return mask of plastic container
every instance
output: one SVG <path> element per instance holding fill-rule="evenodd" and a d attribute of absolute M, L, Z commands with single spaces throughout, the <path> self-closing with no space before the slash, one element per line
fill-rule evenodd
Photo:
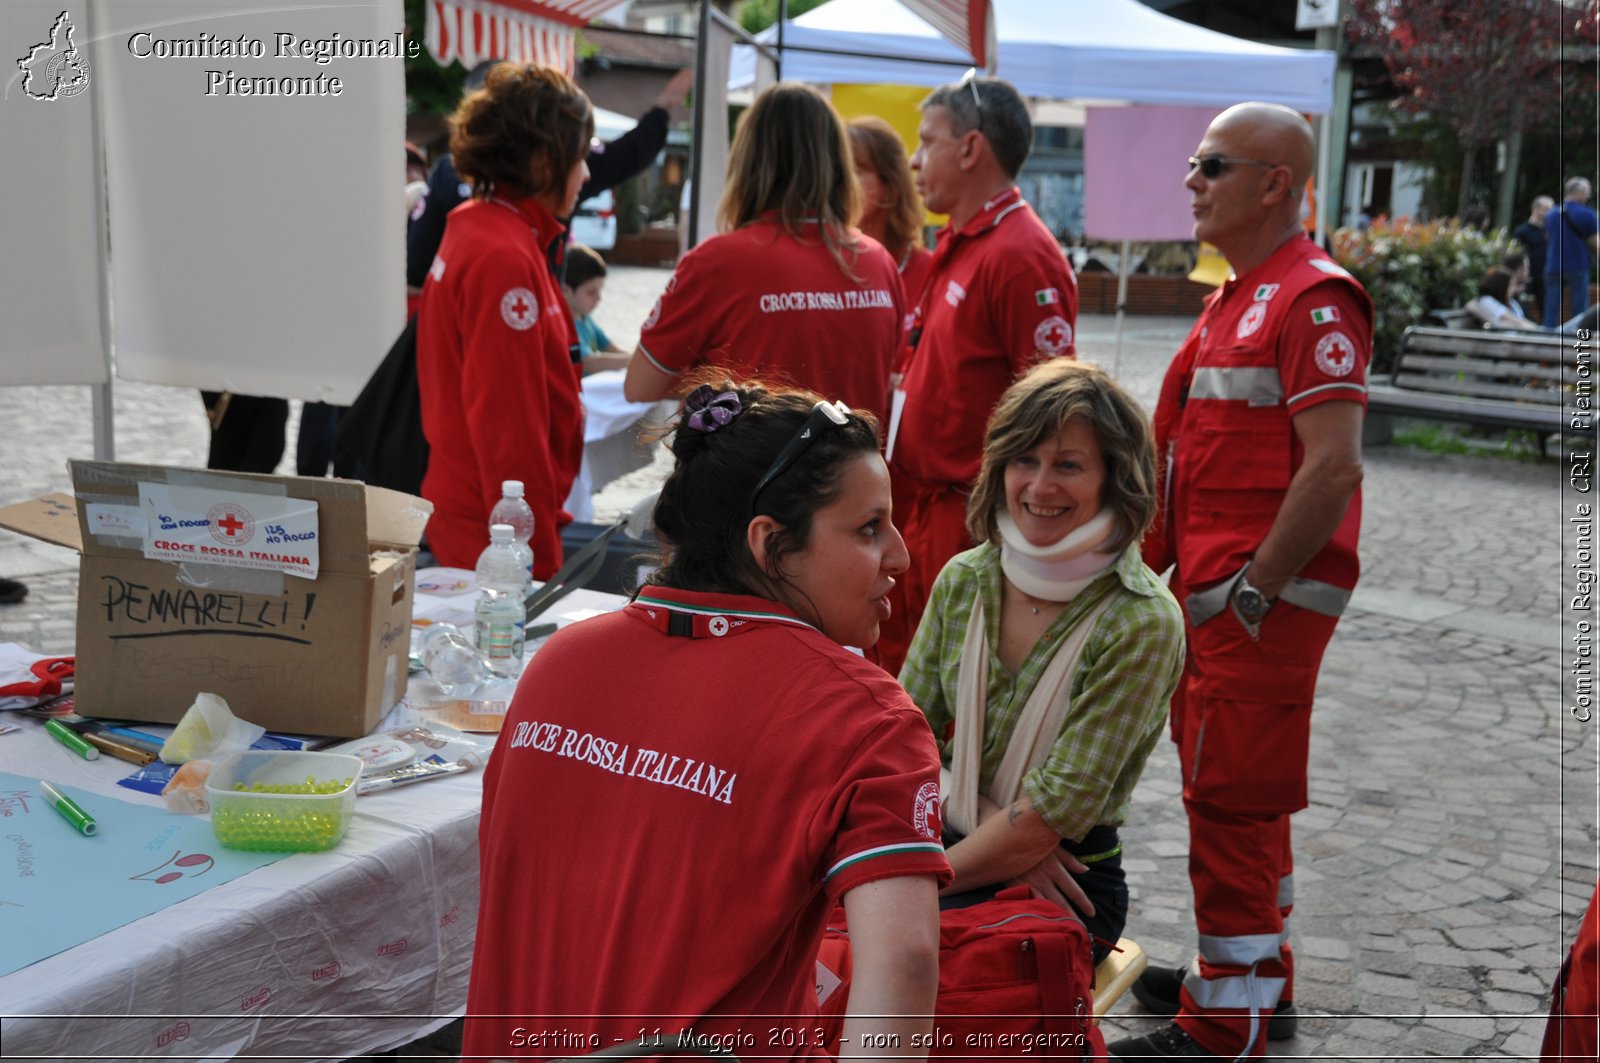
<path fill-rule="evenodd" d="M 519 676 L 523 662 L 526 601 L 531 582 L 515 549 L 512 526 L 496 523 L 491 528 L 491 543 L 479 557 L 475 572 L 480 595 L 474 612 L 477 648 L 487 659 L 489 667 L 500 677 Z"/>
<path fill-rule="evenodd" d="M 525 499 L 524 483 L 519 480 L 504 480 L 502 484 L 502 497 L 491 510 L 489 521 L 491 527 L 496 524 L 506 524 L 513 528 L 513 540 L 519 547 L 518 553 L 531 578 L 534 556 L 530 545 L 535 523 L 533 511 Z"/>
<path fill-rule="evenodd" d="M 346 835 L 353 813 L 363 762 L 353 755 L 297 751 L 251 751 L 226 756 L 213 768 L 207 782 L 213 830 L 219 842 L 232 849 L 281 852 L 318 851 L 332 848 Z M 305 787 L 309 781 L 329 787 L 325 793 L 272 792 L 250 788 Z"/>
<path fill-rule="evenodd" d="M 440 622 L 432 624 L 423 631 L 420 640 L 419 657 L 434 683 L 446 697 L 463 697 L 475 691 L 480 685 L 496 678 L 486 659 L 466 636 L 454 625 Z"/>

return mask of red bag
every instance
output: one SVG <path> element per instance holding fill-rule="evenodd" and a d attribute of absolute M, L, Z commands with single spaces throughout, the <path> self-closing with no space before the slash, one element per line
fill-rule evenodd
<path fill-rule="evenodd" d="M 930 1059 L 1006 1058 L 1089 1060 L 1107 1058 L 1105 1040 L 1093 1022 L 1091 938 L 1080 920 L 1053 904 L 1033 897 L 1025 886 L 1001 890 L 994 899 L 970 907 L 941 911 L 939 984 L 933 1031 L 925 1045 Z M 820 1022 L 830 1045 L 836 1045 L 842 1027 L 851 976 L 848 933 L 842 906 L 835 909 L 819 950 L 817 964 Z"/>

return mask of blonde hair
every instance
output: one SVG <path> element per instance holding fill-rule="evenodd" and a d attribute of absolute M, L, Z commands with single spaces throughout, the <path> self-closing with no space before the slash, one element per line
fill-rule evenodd
<path fill-rule="evenodd" d="M 889 192 L 891 201 L 884 206 L 885 247 L 898 262 L 903 259 L 909 246 L 921 244 L 920 237 L 924 214 L 903 143 L 888 122 L 876 116 L 858 116 L 848 121 L 847 130 L 853 149 L 861 155 Z"/>
<path fill-rule="evenodd" d="M 1106 466 L 1101 503 L 1115 518 L 1114 538 L 1108 548 L 1119 551 L 1141 538 L 1153 520 L 1156 512 L 1154 442 L 1148 417 L 1138 403 L 1104 371 L 1092 364 L 1058 357 L 1035 366 L 1002 395 L 988 423 L 979 474 L 967 504 L 967 529 L 975 541 L 999 542 L 996 511 L 1005 504 L 1004 472 L 1011 461 L 1057 435 L 1072 418 L 1081 418 L 1094 432 Z"/>
<path fill-rule="evenodd" d="M 769 211 L 778 211 L 780 225 L 792 236 L 800 238 L 808 221 L 818 221 L 822 241 L 847 278 L 859 280 L 845 256 L 855 257 L 861 247 L 852 229 L 859 215 L 859 187 L 854 174 L 853 157 L 840 119 L 830 102 L 815 89 L 799 82 L 779 82 L 761 93 L 740 119 L 730 154 L 727 184 L 719 206 L 718 225 L 725 232 L 742 228 Z"/>

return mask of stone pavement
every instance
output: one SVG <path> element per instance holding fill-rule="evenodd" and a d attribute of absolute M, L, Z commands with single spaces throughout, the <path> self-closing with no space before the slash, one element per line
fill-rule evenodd
<path fill-rule="evenodd" d="M 1301 1024 L 1297 1038 L 1270 1047 L 1273 1058 L 1389 1060 L 1462 1057 L 1532 1058 L 1538 1051 L 1549 987 L 1596 878 L 1597 745 L 1594 726 L 1574 723 L 1562 706 L 1562 465 L 1379 447 L 1366 453 L 1362 583 L 1328 653 L 1319 687 L 1311 754 L 1311 807 L 1296 816 L 1297 906 L 1293 919 Z M 1124 835 L 1133 900 L 1129 931 L 1156 963 L 1184 962 L 1195 943 L 1185 864 L 1187 844 L 1175 752 L 1163 741 L 1144 773 Z M 0 388 L 0 504 L 67 487 L 66 459 L 92 455 L 87 388 Z M 0 638 L 59 652 L 71 649 L 76 573 L 73 555 L 0 530 L 0 575 L 26 579 L 32 592 L 21 605 L 0 606 Z M 116 453 L 123 460 L 203 466 L 207 430 L 194 391 L 118 383 Z M 1117 374 L 1142 401 L 1153 404 L 1161 373 L 1189 323 L 1172 317 L 1128 319 Z M 613 269 L 599 317 L 620 345 L 630 343 L 667 275 L 658 269 Z M 622 511 L 664 475 L 659 462 L 604 489 L 595 499 L 601 521 Z M 1090 316 L 1080 321 L 1080 352 L 1112 367 L 1113 319 Z M 1110 1038 L 1154 1025 L 1128 995 L 1106 1023 Z"/>

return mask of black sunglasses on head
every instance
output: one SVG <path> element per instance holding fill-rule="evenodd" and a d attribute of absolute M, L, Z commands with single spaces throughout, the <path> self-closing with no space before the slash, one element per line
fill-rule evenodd
<path fill-rule="evenodd" d="M 1208 180 L 1215 180 L 1233 166 L 1250 166 L 1266 168 L 1274 168 L 1282 164 L 1271 163 L 1258 160 L 1231 158 L 1215 154 L 1203 156 L 1192 156 L 1188 158 L 1189 172 L 1199 171 L 1202 176 Z"/>
<path fill-rule="evenodd" d="M 843 427 L 849 423 L 850 408 L 841 402 L 817 402 L 800 430 L 780 452 L 758 482 L 751 495 L 750 507 L 753 515 L 760 495 L 766 487 L 790 468 L 828 426 Z"/>

